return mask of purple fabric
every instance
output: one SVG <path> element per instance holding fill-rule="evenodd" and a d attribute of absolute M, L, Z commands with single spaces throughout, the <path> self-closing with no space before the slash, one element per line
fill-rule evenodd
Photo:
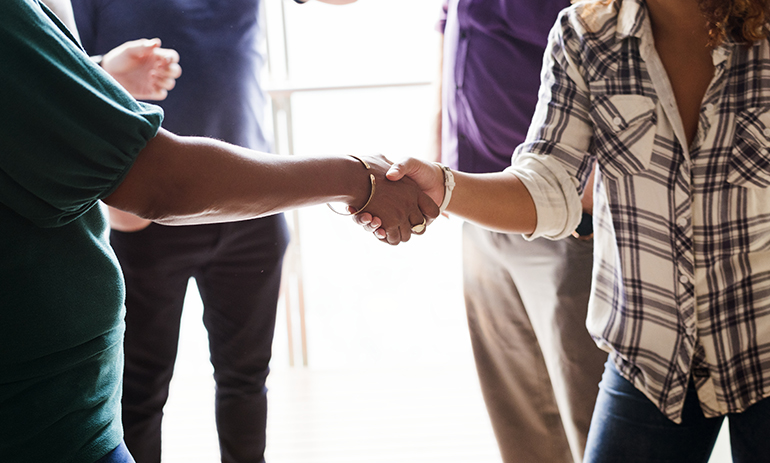
<path fill-rule="evenodd" d="M 444 31 L 444 67 L 442 87 L 442 103 L 445 109 L 442 124 L 442 161 L 452 167 L 467 172 L 493 172 L 502 170 L 510 165 L 512 152 L 524 139 L 535 107 L 540 80 L 540 71 L 548 34 L 559 12 L 570 4 L 569 0 L 446 0 L 438 28 Z"/>

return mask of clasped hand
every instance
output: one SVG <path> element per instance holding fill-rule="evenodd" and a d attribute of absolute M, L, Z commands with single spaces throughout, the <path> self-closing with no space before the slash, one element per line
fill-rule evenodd
<path fill-rule="evenodd" d="M 362 212 L 354 216 L 354 221 L 381 241 L 394 245 L 408 241 L 412 234 L 422 234 L 427 226 L 439 215 L 438 203 L 443 199 L 443 176 L 436 166 L 413 158 L 394 164 L 383 156 L 367 158 L 376 179 L 376 189 L 371 202 Z M 351 208 L 351 213 L 356 210 Z"/>
<path fill-rule="evenodd" d="M 145 100 L 161 100 L 165 99 L 169 90 L 173 89 L 176 80 L 182 73 L 179 63 L 179 55 L 175 50 L 160 48 L 161 40 L 157 39 L 140 39 L 124 43 L 104 55 L 101 64 L 104 70 L 114 77 L 134 98 Z"/>

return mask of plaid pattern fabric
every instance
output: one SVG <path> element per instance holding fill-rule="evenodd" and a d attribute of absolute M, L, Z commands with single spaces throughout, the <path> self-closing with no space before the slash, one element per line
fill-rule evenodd
<path fill-rule="evenodd" d="M 767 39 L 750 47 L 728 41 L 713 52 L 715 75 L 702 103 L 698 133 L 688 147 L 671 86 L 654 46 L 648 14 L 642 0 L 625 0 L 587 12 L 584 1 L 564 11 L 553 29 L 545 59 L 538 105 L 526 142 L 518 147 L 509 170 L 526 184 L 538 208 L 538 226 L 532 236 L 566 237 L 580 220 L 579 196 L 594 164 L 598 164 L 594 212 L 595 246 L 594 284 L 587 325 L 598 344 L 610 352 L 620 372 L 656 404 L 667 417 L 679 423 L 688 380 L 693 377 L 705 416 L 739 412 L 770 394 L 770 124 L 770 43 Z"/>

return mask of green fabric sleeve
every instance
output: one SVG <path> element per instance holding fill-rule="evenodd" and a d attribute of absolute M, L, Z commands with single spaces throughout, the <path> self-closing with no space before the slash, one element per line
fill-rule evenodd
<path fill-rule="evenodd" d="M 109 195 L 121 182 L 138 154 L 159 129 L 163 117 L 161 108 L 136 101 L 99 67 L 93 64 L 75 41 L 38 0 L 3 0 L 17 5 L 4 9 L 0 25 L 0 55 L 3 60 L 3 70 L 0 74 L 0 101 L 4 102 L 0 120 L 0 201 L 15 212 L 42 227 L 60 226 L 71 222 L 93 206 L 96 201 Z"/>

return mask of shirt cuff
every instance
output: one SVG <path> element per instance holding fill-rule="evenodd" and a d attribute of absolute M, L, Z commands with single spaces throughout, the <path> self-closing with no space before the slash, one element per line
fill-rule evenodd
<path fill-rule="evenodd" d="M 533 233 L 524 236 L 525 239 L 530 240 L 540 237 L 556 240 L 570 236 L 580 223 L 582 216 L 582 206 L 578 191 L 578 180 L 570 176 L 561 164 L 551 156 L 530 154 L 519 154 L 514 158 L 513 165 L 504 171 L 517 176 L 528 190 L 535 204 L 537 217 L 537 226 Z"/>

